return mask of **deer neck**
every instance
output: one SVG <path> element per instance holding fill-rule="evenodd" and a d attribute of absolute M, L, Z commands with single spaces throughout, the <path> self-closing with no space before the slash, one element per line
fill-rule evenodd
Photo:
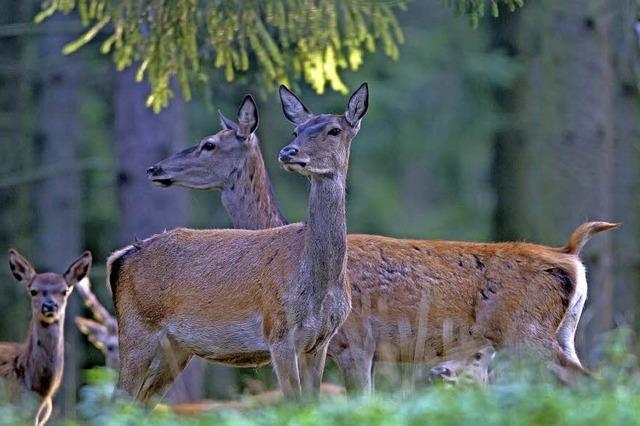
<path fill-rule="evenodd" d="M 30 325 L 30 331 L 24 352 L 18 360 L 18 368 L 24 376 L 26 387 L 43 396 L 49 395 L 60 380 L 62 375 L 64 360 L 64 337 L 63 333 L 64 321 L 64 315 L 56 322 L 51 324 L 43 323 L 33 318 Z"/>
<path fill-rule="evenodd" d="M 264 229 L 276 227 L 286 224 L 287 222 L 276 203 L 270 179 L 267 173 L 261 153 L 256 140 L 250 148 L 252 152 L 247 158 L 243 167 L 234 170 L 231 175 L 232 182 L 224 188 L 222 195 L 222 202 L 233 223 L 234 227 L 240 229 Z"/>
<path fill-rule="evenodd" d="M 345 287 L 344 279 L 346 266 L 346 241 L 345 192 L 346 181 L 344 177 L 339 175 L 332 176 L 312 177 L 311 181 L 307 227 L 305 237 L 305 265 L 311 282 L 315 287 L 326 289 L 333 287 Z"/>

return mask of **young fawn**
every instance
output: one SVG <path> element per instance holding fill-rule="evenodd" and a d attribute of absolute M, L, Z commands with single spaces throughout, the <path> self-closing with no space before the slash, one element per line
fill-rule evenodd
<path fill-rule="evenodd" d="M 256 366 L 272 361 L 283 393 L 290 398 L 301 391 L 318 392 L 329 341 L 348 314 L 350 307 L 350 292 L 345 277 L 346 255 L 345 189 L 351 141 L 357 134 L 368 104 L 368 87 L 364 84 L 351 96 L 345 115 L 312 115 L 294 94 L 284 87 L 279 88 L 284 113 L 296 126 L 293 142 L 280 151 L 279 160 L 286 169 L 305 175 L 310 179 L 309 214 L 307 222 L 263 230 L 203 230 L 177 229 L 157 235 L 116 252 L 108 259 L 109 281 L 112 289 L 120 336 L 120 385 L 130 395 L 145 402 L 154 396 L 160 396 L 194 354 L 214 362 L 238 366 Z"/>
<path fill-rule="evenodd" d="M 574 348 L 575 331 L 587 296 L 586 273 L 579 257 L 580 250 L 592 234 L 613 228 L 617 225 L 602 222 L 590 222 L 579 227 L 565 246 L 559 249 L 524 243 L 485 244 L 441 241 L 407 240 L 365 235 L 348 235 L 347 277 L 352 288 L 353 310 L 329 346 L 328 354 L 335 359 L 345 377 L 348 389 L 370 390 L 375 361 L 420 363 L 430 363 L 456 346 L 458 340 L 476 340 L 479 348 L 485 347 L 483 337 L 490 338 L 497 347 L 526 345 L 549 359 L 560 377 L 583 370 Z M 222 203 L 235 225 L 256 228 L 284 225 L 285 221 L 275 203 L 256 135 L 246 131 L 257 128 L 257 116 L 246 125 L 246 111 L 257 111 L 251 97 L 246 97 L 239 110 L 239 117 L 245 117 L 245 129 L 239 137 L 238 130 L 242 126 L 221 115 L 223 131 L 205 138 L 197 145 L 161 161 L 148 170 L 150 180 L 162 186 L 178 185 L 189 188 L 222 190 Z"/>
<path fill-rule="evenodd" d="M 0 343 L 0 376 L 20 388 L 36 393 L 42 400 L 35 418 L 35 425 L 44 425 L 50 417 L 52 410 L 52 399 L 59 387 L 62 379 L 64 358 L 64 338 L 63 333 L 66 304 L 73 287 L 89 273 L 92 260 L 90 252 L 86 252 L 71 264 L 63 275 L 52 273 L 36 273 L 27 259 L 12 249 L 9 253 L 9 264 L 13 276 L 26 287 L 30 294 L 32 316 L 27 338 L 24 343 Z"/>

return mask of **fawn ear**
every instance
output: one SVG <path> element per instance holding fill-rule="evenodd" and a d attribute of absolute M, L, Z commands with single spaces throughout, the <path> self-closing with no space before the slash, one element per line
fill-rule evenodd
<path fill-rule="evenodd" d="M 257 129 L 259 121 L 257 106 L 251 95 L 246 95 L 239 108 L 237 115 L 239 129 L 236 132 L 237 136 L 243 139 L 247 139 Z"/>
<path fill-rule="evenodd" d="M 281 84 L 279 91 L 283 112 L 286 118 L 294 124 L 299 125 L 309 120 L 313 115 L 306 107 L 298 97 L 285 86 Z"/>
<path fill-rule="evenodd" d="M 237 123 L 227 117 L 219 110 L 218 109 L 219 120 L 220 118 L 220 123 L 224 131 L 225 130 L 233 130 L 237 132 L 239 127 Z"/>
<path fill-rule="evenodd" d="M 365 82 L 354 92 L 349 100 L 345 117 L 348 123 L 353 127 L 359 127 L 360 121 L 366 113 L 368 108 L 368 98 L 369 100 L 368 84 Z"/>
<path fill-rule="evenodd" d="M 63 275 L 64 279 L 70 287 L 74 286 L 76 284 L 89 274 L 92 262 L 92 257 L 91 252 L 86 251 L 71 264 Z"/>
<path fill-rule="evenodd" d="M 108 334 L 107 329 L 105 326 L 97 322 L 78 316 L 75 319 L 76 324 L 79 329 L 83 334 L 87 335 L 89 341 L 95 345 L 99 350 L 104 350 L 104 340 Z"/>
<path fill-rule="evenodd" d="M 25 284 L 29 284 L 33 279 L 35 277 L 36 273 L 33 267 L 28 260 L 15 250 L 10 248 L 9 253 L 9 264 L 11 272 L 15 279 Z"/>

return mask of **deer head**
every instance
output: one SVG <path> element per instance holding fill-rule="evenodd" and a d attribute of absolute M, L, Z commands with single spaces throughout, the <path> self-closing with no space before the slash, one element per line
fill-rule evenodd
<path fill-rule="evenodd" d="M 332 175 L 338 173 L 346 175 L 349 157 L 350 143 L 360 129 L 360 123 L 368 108 L 368 85 L 364 82 L 350 98 L 345 115 L 331 114 L 314 115 L 302 102 L 297 96 L 284 86 L 280 86 L 279 91 L 284 114 L 296 127 L 293 133 L 294 140 L 280 151 L 279 160 L 285 169 L 309 176 Z"/>
<path fill-rule="evenodd" d="M 488 385 L 490 364 L 495 356 L 496 351 L 490 344 L 468 353 L 459 353 L 455 354 L 445 361 L 430 369 L 429 374 L 429 383 L 440 382 L 450 385 L 465 384 L 475 384 L 483 386 Z"/>
<path fill-rule="evenodd" d="M 31 298 L 31 305 L 33 317 L 43 324 L 53 324 L 63 318 L 68 297 L 74 286 L 89 273 L 92 260 L 91 253 L 87 251 L 72 263 L 63 275 L 52 273 L 36 273 L 29 261 L 12 248 L 9 252 L 9 261 L 11 272 L 16 279 L 27 287 Z"/>
<path fill-rule="evenodd" d="M 179 152 L 147 169 L 147 173 L 150 180 L 157 185 L 165 187 L 175 185 L 197 189 L 223 189 L 227 186 L 232 185 L 238 171 L 242 169 L 247 153 L 253 149 L 258 149 L 258 142 L 254 134 L 258 126 L 258 116 L 257 107 L 252 97 L 247 94 L 241 104 L 237 114 L 237 123 L 219 113 L 222 130 L 215 134 L 205 137 L 196 145 Z"/>

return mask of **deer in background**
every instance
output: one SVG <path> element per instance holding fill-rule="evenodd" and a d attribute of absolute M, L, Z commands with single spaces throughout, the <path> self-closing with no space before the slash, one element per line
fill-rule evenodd
<path fill-rule="evenodd" d="M 157 235 L 117 251 L 108 259 L 108 272 L 120 333 L 120 385 L 130 395 L 143 402 L 161 394 L 194 354 L 213 362 L 236 366 L 258 366 L 272 361 L 281 389 L 286 397 L 291 397 L 303 390 L 316 393 L 319 389 L 329 341 L 348 314 L 350 307 L 350 290 L 345 278 L 346 248 L 345 187 L 351 141 L 357 134 L 368 106 L 368 87 L 364 84 L 350 97 L 345 115 L 312 115 L 294 94 L 282 85 L 280 95 L 285 116 L 296 125 L 294 140 L 280 151 L 279 161 L 287 170 L 306 175 L 310 181 L 308 221 L 264 230 L 193 230 L 181 228 Z"/>
<path fill-rule="evenodd" d="M 71 264 L 64 274 L 48 273 L 37 273 L 28 260 L 11 248 L 9 252 L 9 263 L 12 275 L 28 289 L 30 295 L 32 316 L 27 338 L 24 343 L 0 343 L 0 376 L 15 386 L 35 393 L 42 399 L 35 418 L 35 426 L 44 425 L 50 417 L 52 410 L 52 399 L 59 387 L 62 379 L 64 359 L 64 322 L 67 299 L 73 288 L 78 282 L 88 275 L 92 260 L 91 253 L 87 251 Z"/>
<path fill-rule="evenodd" d="M 76 324 L 82 333 L 86 335 L 89 341 L 99 350 L 105 355 L 106 362 L 106 366 L 117 371 L 119 368 L 119 355 L 118 332 L 117 321 L 101 303 L 91 289 L 91 284 L 87 276 L 76 285 L 77 291 L 84 301 L 85 306 L 92 312 L 93 320 L 78 316 L 75 317 Z"/>
<path fill-rule="evenodd" d="M 485 347 L 484 335 L 492 340 L 497 347 L 524 345 L 541 352 L 561 378 L 583 370 L 574 345 L 576 328 L 587 296 L 586 273 L 579 257 L 580 251 L 592 234 L 615 228 L 614 223 L 590 222 L 579 227 L 565 246 L 559 249 L 523 243 L 490 244 L 396 239 L 363 235 L 348 235 L 347 275 L 352 289 L 352 312 L 330 344 L 328 354 L 334 358 L 344 376 L 349 390 L 371 390 L 373 369 L 376 361 L 417 363 L 421 364 L 433 362 L 456 347 L 454 331 L 458 339 L 475 341 L 479 350 Z M 245 138 L 232 137 L 238 125 L 221 115 L 223 130 L 217 134 L 204 138 L 199 144 L 159 162 L 148 170 L 149 180 L 164 187 L 177 185 L 189 188 L 222 190 L 223 204 L 234 223 L 251 228 L 272 224 L 276 227 L 285 223 L 275 202 L 256 136 Z M 240 109 L 239 116 L 248 100 L 247 96 Z M 257 111 L 252 99 L 250 111 Z M 258 205 L 257 199 L 268 204 Z"/>
<path fill-rule="evenodd" d="M 485 388 L 489 385 L 490 373 L 490 364 L 495 356 L 496 352 L 492 345 L 488 344 L 487 345 L 478 347 L 473 346 L 469 347 L 461 346 L 447 354 L 447 359 L 440 362 L 429 370 L 429 374 L 428 383 L 434 383 L 441 382 L 450 385 L 466 385 L 470 384 L 479 386 Z"/>

